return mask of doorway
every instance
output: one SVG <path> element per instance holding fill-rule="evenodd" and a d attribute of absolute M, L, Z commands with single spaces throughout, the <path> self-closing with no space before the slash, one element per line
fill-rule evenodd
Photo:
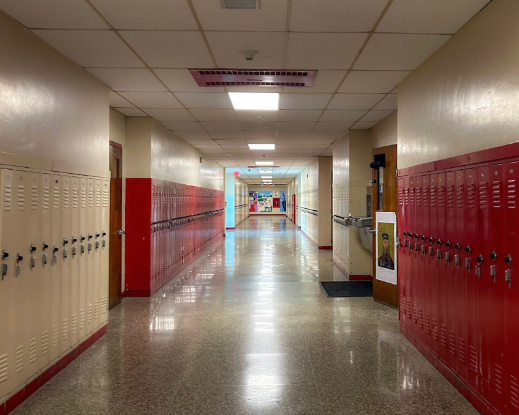
<path fill-rule="evenodd" d="M 124 232 L 122 228 L 122 146 L 110 140 L 109 149 L 110 147 L 109 155 L 110 154 L 109 166 L 111 174 L 110 187 L 110 255 L 109 261 L 110 265 L 109 274 L 109 308 L 111 309 L 121 302 L 122 276 L 122 239 Z"/>

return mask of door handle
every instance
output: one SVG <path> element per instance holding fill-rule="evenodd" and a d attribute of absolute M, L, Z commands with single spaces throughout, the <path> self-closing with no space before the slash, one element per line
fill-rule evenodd
<path fill-rule="evenodd" d="M 118 235 L 125 235 L 126 232 L 125 231 L 121 229 L 122 230 L 119 230 L 117 231 Z"/>

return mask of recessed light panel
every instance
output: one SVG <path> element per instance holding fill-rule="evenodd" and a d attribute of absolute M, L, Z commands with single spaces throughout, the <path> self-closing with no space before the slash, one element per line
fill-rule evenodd
<path fill-rule="evenodd" d="M 250 150 L 275 150 L 275 144 L 248 144 Z"/>
<path fill-rule="evenodd" d="M 272 161 L 257 161 L 255 162 L 257 166 L 273 166 L 274 164 L 274 162 Z"/>
<path fill-rule="evenodd" d="M 261 176 L 262 179 L 272 179 L 272 176 Z"/>
<path fill-rule="evenodd" d="M 233 105 L 234 109 L 239 110 L 278 110 L 279 106 L 279 93 L 253 93 L 233 92 L 229 92 L 229 96 Z"/>
<path fill-rule="evenodd" d="M 268 173 L 266 174 L 272 173 L 272 170 L 259 170 L 259 173 L 261 174 Z"/>

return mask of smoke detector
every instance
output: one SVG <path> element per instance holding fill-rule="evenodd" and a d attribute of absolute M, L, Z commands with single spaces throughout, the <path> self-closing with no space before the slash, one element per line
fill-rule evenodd
<path fill-rule="evenodd" d="M 222 2 L 222 8 L 227 9 L 236 9 L 249 10 L 260 9 L 260 0 L 221 0 Z"/>

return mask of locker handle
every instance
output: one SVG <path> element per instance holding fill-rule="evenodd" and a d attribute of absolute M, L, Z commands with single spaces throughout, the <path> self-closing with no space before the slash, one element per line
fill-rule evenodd
<path fill-rule="evenodd" d="M 483 261 L 483 256 L 480 254 L 476 259 L 478 263 L 482 263 Z"/>
<path fill-rule="evenodd" d="M 407 232 L 405 230 L 403 233 L 404 236 L 407 236 Z"/>
<path fill-rule="evenodd" d="M 456 243 L 454 246 L 454 247 L 456 250 L 460 250 L 461 246 L 459 243 Z"/>
<path fill-rule="evenodd" d="M 88 240 L 92 239 L 93 236 L 90 234 L 88 234 Z"/>
<path fill-rule="evenodd" d="M 469 244 L 465 249 L 465 252 L 470 253 L 471 252 L 471 248 Z"/>
<path fill-rule="evenodd" d="M 102 237 L 105 237 L 106 236 L 106 232 L 102 232 Z"/>
<path fill-rule="evenodd" d="M 77 242 L 77 238 L 73 237 L 72 239 L 72 243 L 73 243 Z"/>
<path fill-rule="evenodd" d="M 68 244 L 68 240 L 64 238 L 63 240 L 63 244 L 66 245 Z"/>
<path fill-rule="evenodd" d="M 43 243 L 43 250 L 46 250 L 49 246 L 47 243 Z"/>
<path fill-rule="evenodd" d="M 433 237 L 430 237 L 429 240 L 430 243 L 433 243 L 434 239 Z"/>
<path fill-rule="evenodd" d="M 416 233 L 415 236 L 416 239 L 420 238 L 419 237 L 418 233 Z"/>
<path fill-rule="evenodd" d="M 30 251 L 32 252 L 36 251 L 36 246 L 32 244 L 31 245 Z"/>
<path fill-rule="evenodd" d="M 53 247 L 53 252 L 56 252 L 60 249 L 58 247 L 54 246 Z"/>
<path fill-rule="evenodd" d="M 100 234 L 96 232 L 95 237 L 98 238 L 99 238 Z"/>
<path fill-rule="evenodd" d="M 84 241 L 85 239 L 85 238 L 82 234 L 81 236 L 81 241 Z"/>
<path fill-rule="evenodd" d="M 495 261 L 495 260 L 497 257 L 497 255 L 495 251 L 493 251 L 489 256 L 491 259 Z"/>
<path fill-rule="evenodd" d="M 2 259 L 8 258 L 9 257 L 9 253 L 4 250 L 2 252 Z"/>
<path fill-rule="evenodd" d="M 426 237 L 424 234 L 421 238 L 424 242 L 426 238 Z"/>
<path fill-rule="evenodd" d="M 448 240 L 445 244 L 446 246 L 450 248 L 451 244 L 452 243 Z"/>
<path fill-rule="evenodd" d="M 17 254 L 16 261 L 18 262 L 23 260 L 23 256 L 22 256 L 19 254 Z"/>
<path fill-rule="evenodd" d="M 512 260 L 512 258 L 510 254 L 508 256 L 504 258 L 504 261 L 509 265 L 511 264 Z"/>
<path fill-rule="evenodd" d="M 439 245 L 443 244 L 442 243 L 441 239 L 439 239 L 435 242 Z"/>

